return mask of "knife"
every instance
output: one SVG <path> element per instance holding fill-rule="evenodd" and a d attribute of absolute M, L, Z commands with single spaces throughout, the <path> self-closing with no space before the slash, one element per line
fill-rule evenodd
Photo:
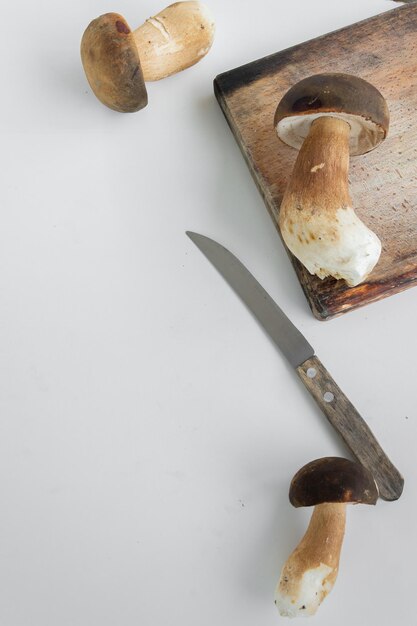
<path fill-rule="evenodd" d="M 295 370 L 310 393 L 332 425 L 340 435 L 351 452 L 361 464 L 370 470 L 377 484 L 381 498 L 390 501 L 397 500 L 403 491 L 404 479 L 385 453 L 363 418 L 341 390 L 315 354 L 314 349 L 255 278 L 235 256 L 223 246 L 208 237 L 187 230 L 187 235 L 214 266 L 246 305 Z"/>

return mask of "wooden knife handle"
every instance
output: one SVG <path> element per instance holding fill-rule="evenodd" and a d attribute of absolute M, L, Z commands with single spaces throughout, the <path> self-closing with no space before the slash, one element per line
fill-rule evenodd
<path fill-rule="evenodd" d="M 403 478 L 384 452 L 370 429 L 362 417 L 337 385 L 318 358 L 314 355 L 297 368 L 297 372 L 306 387 L 322 410 L 333 427 L 337 430 L 352 453 L 362 465 L 371 471 L 378 486 L 380 497 L 389 501 L 398 499 L 402 493 L 404 482 Z"/>

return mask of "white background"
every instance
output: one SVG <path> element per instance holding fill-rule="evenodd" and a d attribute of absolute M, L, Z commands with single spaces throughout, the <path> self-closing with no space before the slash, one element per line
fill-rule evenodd
<path fill-rule="evenodd" d="M 415 365 L 417 288 L 323 324 L 314 319 L 270 219 L 213 95 L 212 80 L 218 73 L 397 6 L 387 0 L 291 0 L 207 0 L 218 23 L 215 44 L 202 63 L 174 77 L 148 85 L 149 107 L 134 115 L 115 113 L 101 105 L 90 92 L 79 59 L 79 42 L 84 29 L 92 18 L 109 10 L 122 13 L 133 28 L 163 7 L 149 0 L 20 1 L 2 7 L 1 69 L 0 342 L 0 626 L 270 626 L 284 622 L 273 604 L 274 589 L 283 562 L 305 530 L 310 511 L 292 509 L 286 497 L 293 472 L 315 457 L 347 453 L 293 372 L 230 289 L 183 233 L 187 228 L 216 238 L 239 256 L 313 344 L 323 362 L 366 419 L 407 480 L 404 495 L 397 503 L 378 502 L 377 507 L 351 507 L 338 582 L 311 623 L 335 626 L 410 626 L 415 619 L 416 479 L 415 445 L 417 425 Z"/>

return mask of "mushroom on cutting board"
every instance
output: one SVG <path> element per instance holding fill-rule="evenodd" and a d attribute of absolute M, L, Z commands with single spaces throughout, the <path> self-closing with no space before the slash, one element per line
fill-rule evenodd
<path fill-rule="evenodd" d="M 116 13 L 107 13 L 93 20 L 85 30 L 81 43 L 81 58 L 88 81 L 94 93 L 101 102 L 112 109 L 122 112 L 135 112 L 145 107 L 148 101 L 145 81 L 155 81 L 181 71 L 195 64 L 207 54 L 213 42 L 215 26 L 207 8 L 200 2 L 191 0 L 172 4 L 156 15 L 150 18 L 140 27 L 132 31 L 123 17 Z"/>
<path fill-rule="evenodd" d="M 361 155 L 374 149 L 385 139 L 389 124 L 389 114 L 386 102 L 381 94 L 374 86 L 362 79 L 348 74 L 333 73 L 315 75 L 302 80 L 291 88 L 279 102 L 275 115 L 274 123 L 278 136 L 283 142 L 300 150 L 280 208 L 279 225 L 283 239 L 289 249 L 311 273 L 323 278 L 329 276 L 346 281 L 349 286 L 355 286 L 364 281 L 378 261 L 381 251 L 381 243 L 376 234 L 369 229 L 355 213 L 349 191 L 348 179 L 349 165 L 349 155 Z"/>
<path fill-rule="evenodd" d="M 346 504 L 352 503 L 375 504 L 378 498 L 378 490 L 371 473 L 360 464 L 343 458 L 333 457 L 327 457 L 310 462 L 299 470 L 291 481 L 289 496 L 291 504 L 296 507 L 315 506 L 307 531 L 284 565 L 276 591 L 275 602 L 282 616 L 290 617 L 309 616 L 314 614 L 322 601 L 331 590 L 337 577 L 341 549 L 345 532 Z"/>

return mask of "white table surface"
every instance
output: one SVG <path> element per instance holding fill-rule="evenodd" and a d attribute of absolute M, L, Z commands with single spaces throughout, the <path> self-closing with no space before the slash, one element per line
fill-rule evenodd
<path fill-rule="evenodd" d="M 200 64 L 174 77 L 149 85 L 149 107 L 136 114 L 118 114 L 104 107 L 92 96 L 79 61 L 79 42 L 85 26 L 97 15 L 112 10 L 123 14 L 133 28 L 163 7 L 151 1 L 99 0 L 64 2 L 22 0 L 2 7 L 2 41 L 0 265 L 0 626 L 270 626 L 285 622 L 273 604 L 274 589 L 283 562 L 305 530 L 310 511 L 292 509 L 286 496 L 290 479 L 298 467 L 319 456 L 346 455 L 346 451 L 293 372 L 230 289 L 183 233 L 189 228 L 216 238 L 239 256 L 313 344 L 323 362 L 366 419 L 407 480 L 404 495 L 398 502 L 350 508 L 338 582 L 310 623 L 335 626 L 409 626 L 414 623 L 417 411 L 415 367 L 417 288 L 326 323 L 314 319 L 270 219 L 213 95 L 212 80 L 218 73 L 398 6 L 387 0 L 297 0 L 208 0 L 217 22 L 216 44 Z"/>

